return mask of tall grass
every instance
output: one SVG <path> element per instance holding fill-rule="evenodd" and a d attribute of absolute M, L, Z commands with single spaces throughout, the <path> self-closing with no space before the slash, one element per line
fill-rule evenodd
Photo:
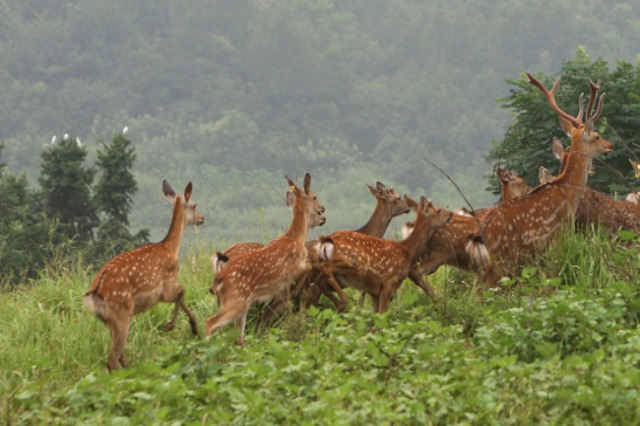
<path fill-rule="evenodd" d="M 631 236 L 614 239 L 595 231 L 579 233 L 568 230 L 536 264 L 524 269 L 521 276 L 507 282 L 505 290 L 476 295 L 473 276 L 445 267 L 429 278 L 441 299 L 434 305 L 417 286 L 406 282 L 385 315 L 372 315 L 369 300 L 359 307 L 357 294 L 351 291 L 348 312 L 339 316 L 329 303 L 305 312 L 291 311 L 269 328 L 259 325 L 259 307 L 251 315 L 245 347 L 235 347 L 238 332 L 229 327 L 210 339 L 192 338 L 187 320 L 182 314 L 175 330 L 166 334 L 160 330 L 171 314 L 172 305 L 160 305 L 134 318 L 125 351 L 131 367 L 108 375 L 105 364 L 110 342 L 108 329 L 82 306 L 81 298 L 95 273 L 79 261 L 50 268 L 33 284 L 0 294 L 0 392 L 3 423 L 216 423 L 259 424 L 466 423 L 573 423 L 577 422 L 628 423 L 640 417 L 640 335 L 637 327 L 640 316 L 639 254 Z M 180 279 L 186 290 L 185 300 L 198 319 L 200 331 L 204 333 L 204 320 L 217 310 L 215 299 L 207 292 L 213 278 L 209 264 L 210 249 L 197 242 L 183 251 Z"/>

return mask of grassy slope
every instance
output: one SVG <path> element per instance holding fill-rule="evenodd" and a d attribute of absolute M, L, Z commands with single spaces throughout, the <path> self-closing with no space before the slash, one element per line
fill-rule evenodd
<path fill-rule="evenodd" d="M 542 267 L 525 270 L 519 284 L 504 294 L 487 294 L 480 302 L 468 287 L 473 277 L 443 269 L 432 279 L 442 299 L 436 309 L 414 285 L 405 283 L 386 316 L 371 315 L 368 304 L 358 308 L 355 293 L 348 314 L 338 315 L 325 308 L 290 314 L 268 329 L 261 329 L 253 319 L 244 348 L 234 346 L 237 333 L 230 327 L 211 339 L 192 339 L 185 316 L 170 334 L 158 331 L 170 315 L 171 306 L 160 306 L 135 318 L 125 351 L 132 367 L 109 375 L 104 367 L 109 341 L 107 329 L 84 309 L 80 299 L 92 279 L 91 272 L 80 266 L 47 272 L 31 287 L 0 295 L 0 365 L 1 423 L 139 424 L 196 423 L 276 424 L 489 423 L 635 423 L 640 416 L 640 334 L 637 327 L 640 309 L 637 248 L 613 245 L 599 235 L 578 236 L 568 235 L 557 244 Z M 187 289 L 186 302 L 195 312 L 202 331 L 205 318 L 216 311 L 214 298 L 206 292 L 212 278 L 206 253 L 194 247 L 185 249 L 180 279 Z"/>

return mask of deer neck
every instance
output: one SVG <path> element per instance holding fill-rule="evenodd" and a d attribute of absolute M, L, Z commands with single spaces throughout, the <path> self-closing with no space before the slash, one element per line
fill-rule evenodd
<path fill-rule="evenodd" d="M 408 254 L 409 258 L 412 262 L 426 251 L 426 244 L 433 233 L 433 231 L 430 226 L 431 219 L 420 213 L 413 230 L 409 236 L 404 240 L 400 241 L 400 244 L 404 247 Z"/>
<path fill-rule="evenodd" d="M 184 232 L 184 218 L 185 214 L 184 210 L 182 197 L 176 197 L 174 205 L 172 218 L 169 230 L 161 243 L 169 250 L 173 252 L 177 255 L 179 254 Z"/>
<path fill-rule="evenodd" d="M 309 220 L 309 216 L 306 210 L 306 203 L 302 200 L 301 195 L 296 195 L 296 200 L 294 206 L 294 212 L 291 224 L 288 230 L 285 234 L 285 237 L 305 243 L 307 238 Z"/>
<path fill-rule="evenodd" d="M 562 172 L 554 182 L 554 183 L 569 189 L 578 201 L 586 185 L 590 166 L 592 159 L 586 154 L 579 151 L 571 151 L 565 154 L 566 162 L 562 171 Z"/>
<path fill-rule="evenodd" d="M 372 215 L 366 224 L 362 227 L 355 231 L 356 232 L 372 236 L 379 238 L 383 237 L 391 221 L 392 217 L 390 209 L 385 207 L 385 206 L 382 202 L 378 202 Z"/>

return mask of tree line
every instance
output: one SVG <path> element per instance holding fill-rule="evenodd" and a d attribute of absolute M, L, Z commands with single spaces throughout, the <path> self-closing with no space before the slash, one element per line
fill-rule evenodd
<path fill-rule="evenodd" d="M 132 172 L 136 155 L 129 139 L 122 133 L 117 135 L 108 143 L 101 143 L 95 167 L 86 167 L 85 162 L 87 151 L 79 139 L 66 134 L 62 137 L 54 136 L 49 145 L 41 154 L 39 189 L 31 189 L 26 174 L 16 175 L 4 170 L 4 164 L 0 163 L 0 284 L 15 284 L 35 277 L 48 264 L 55 261 L 58 256 L 73 258 L 83 254 L 97 264 L 127 249 L 147 241 L 149 232 L 145 228 L 132 235 L 128 228 L 133 196 L 137 190 L 137 184 Z"/>

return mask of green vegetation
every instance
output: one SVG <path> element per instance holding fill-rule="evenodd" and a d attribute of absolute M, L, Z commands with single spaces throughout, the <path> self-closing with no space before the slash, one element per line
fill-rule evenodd
<path fill-rule="evenodd" d="M 443 268 L 432 278 L 441 300 L 435 307 L 417 287 L 405 282 L 386 315 L 373 315 L 367 303 L 359 308 L 354 292 L 347 314 L 337 315 L 329 304 L 303 312 L 291 312 L 269 328 L 259 325 L 257 309 L 251 318 L 245 347 L 236 347 L 237 331 L 230 327 L 209 339 L 192 339 L 185 316 L 172 333 L 158 331 L 170 315 L 171 306 L 159 306 L 135 318 L 126 351 L 131 367 L 108 375 L 104 365 L 109 343 L 108 330 L 82 307 L 80 300 L 93 275 L 81 262 L 44 273 L 33 285 L 0 296 L 0 320 L 4 330 L 0 337 L 0 388 L 3 423 L 182 424 L 451 424 L 540 423 L 563 424 L 634 424 L 640 416 L 640 288 L 640 261 L 634 236 L 624 233 L 614 241 L 597 233 L 577 234 L 569 231 L 536 266 L 524 269 L 520 279 L 505 282 L 505 292 L 486 291 L 481 300 L 475 296 L 472 276 Z M 186 302 L 198 317 L 202 331 L 205 318 L 216 311 L 214 298 L 206 292 L 212 278 L 208 263 L 208 251 L 199 244 L 185 247 L 180 279 L 187 289 Z"/>

